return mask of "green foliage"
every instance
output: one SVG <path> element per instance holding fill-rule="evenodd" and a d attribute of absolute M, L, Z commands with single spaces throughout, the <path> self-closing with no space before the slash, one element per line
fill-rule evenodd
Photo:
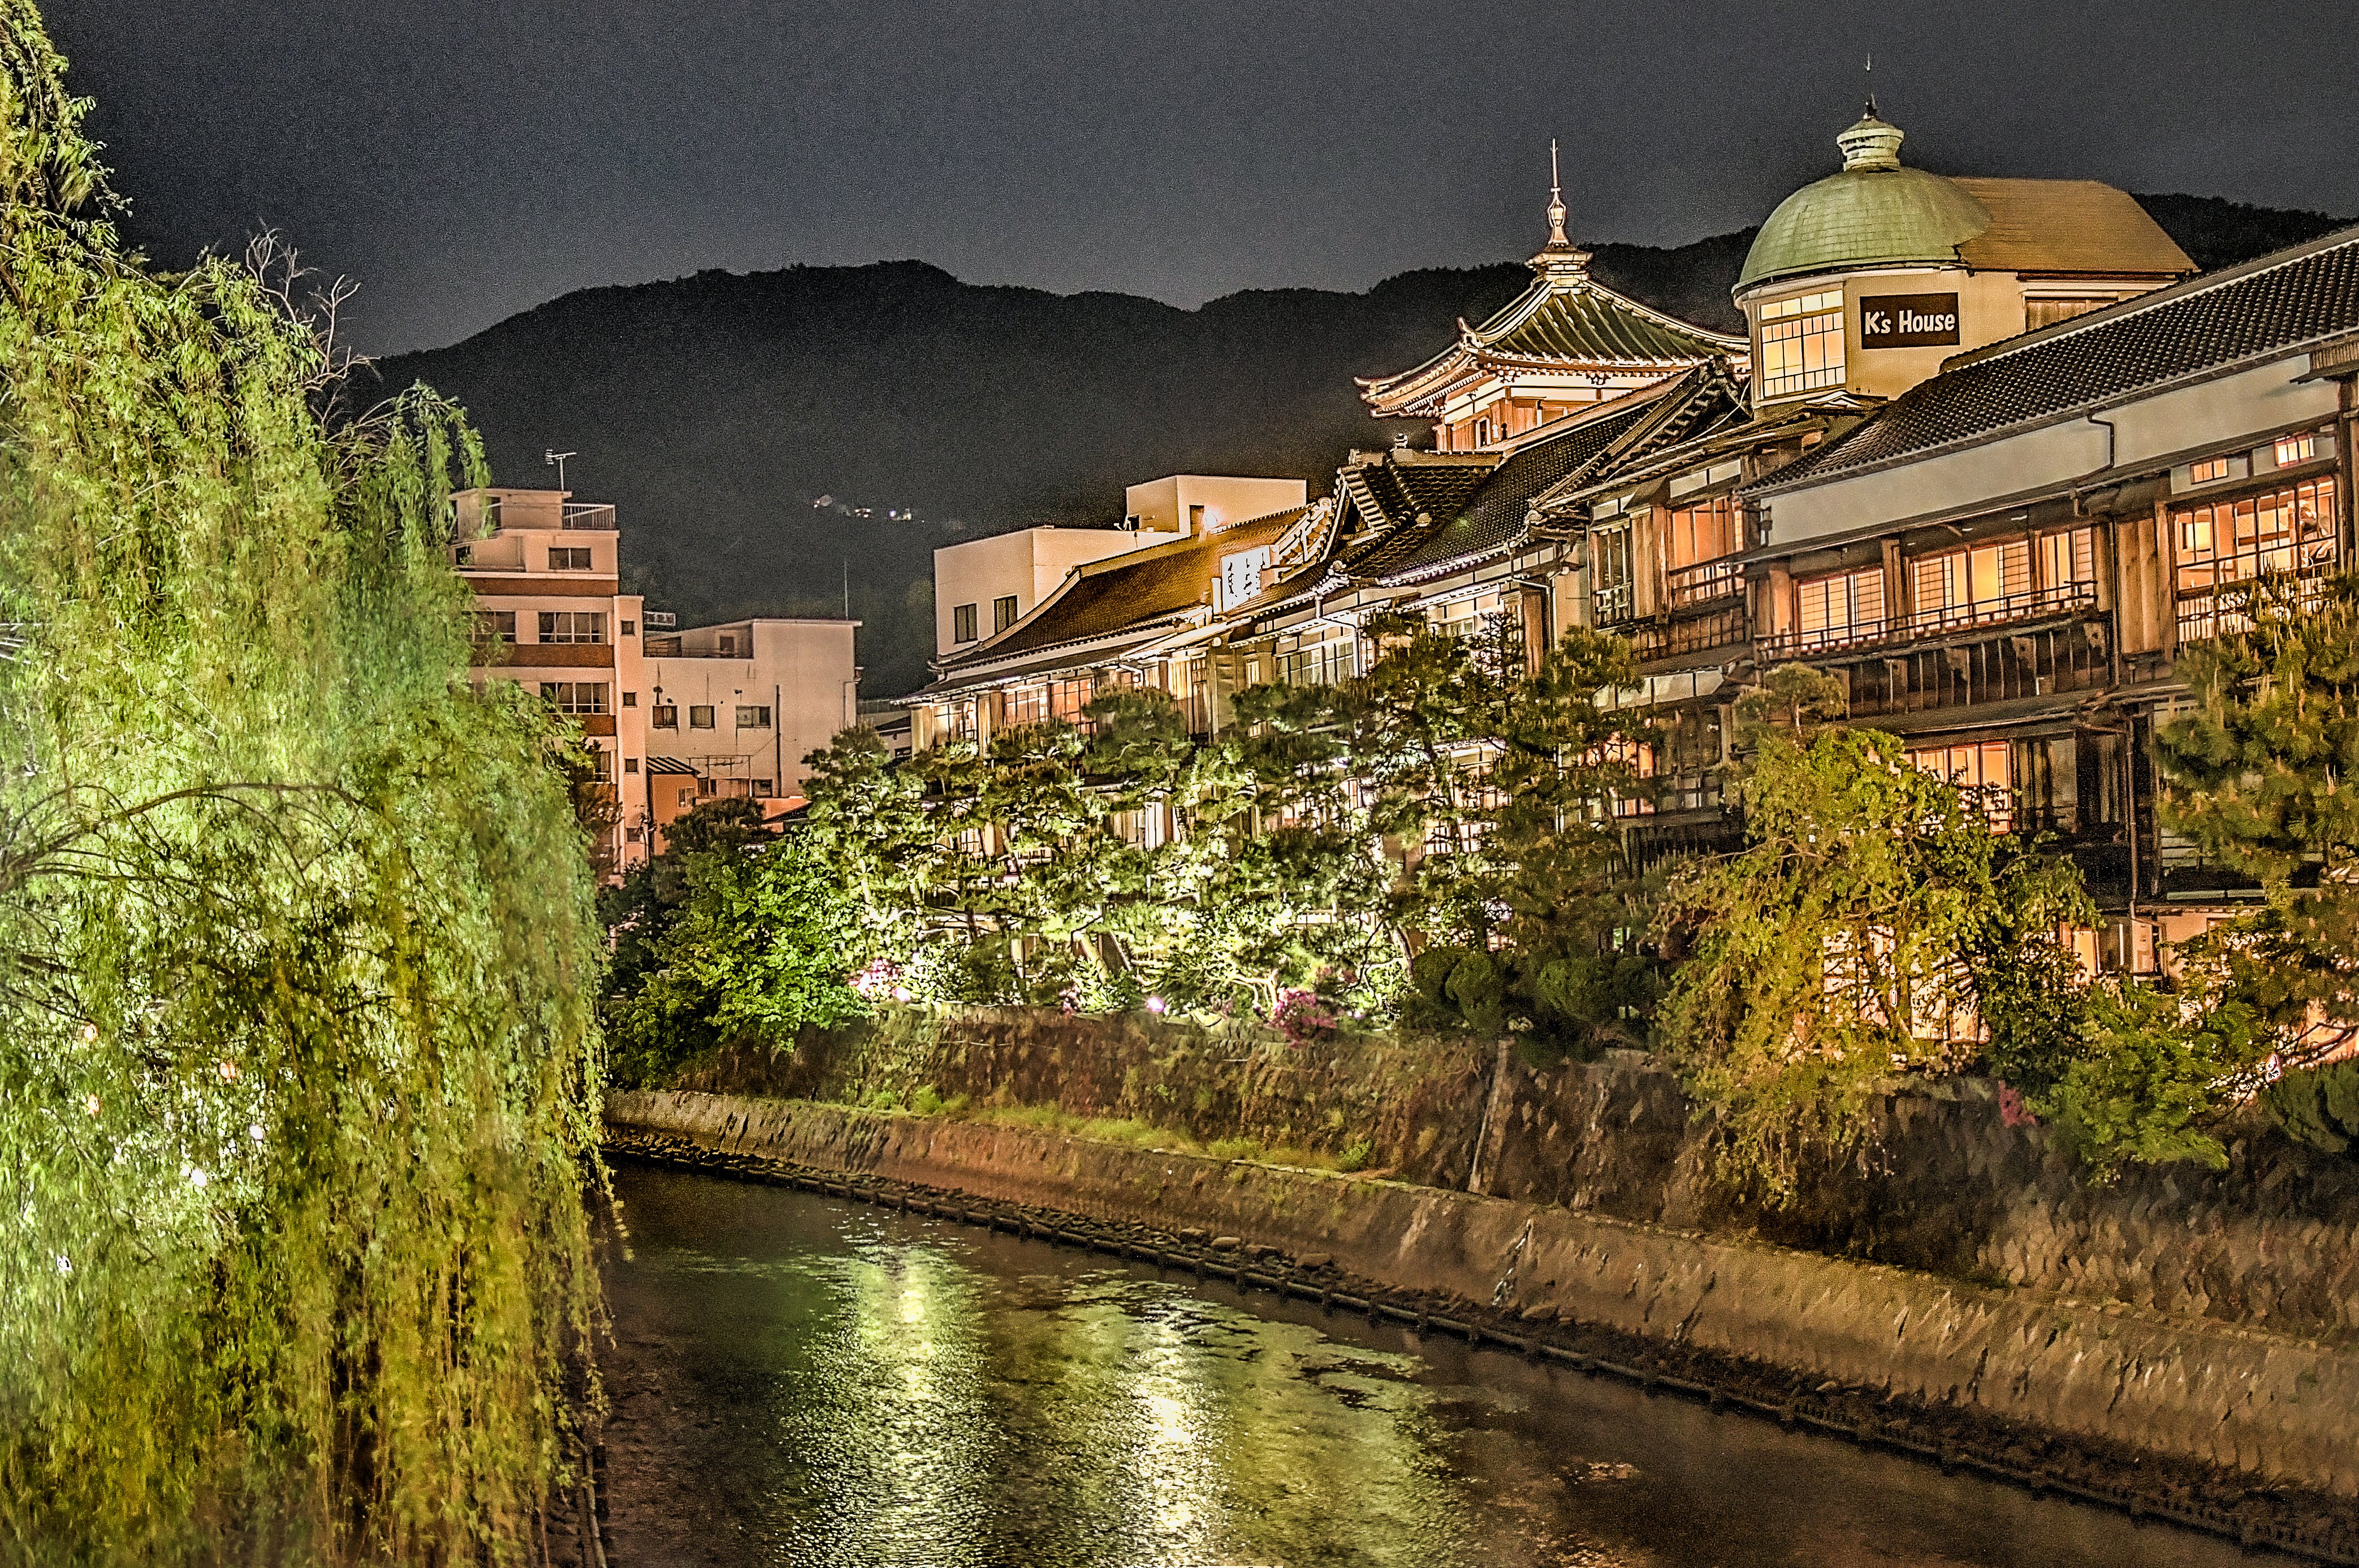
<path fill-rule="evenodd" d="M 1733 786 L 1744 811 L 1748 846 L 1735 855 L 1684 866 L 1666 894 L 1660 922 L 1665 940 L 1692 944 L 1662 1004 L 1663 1043 L 1694 1094 L 1723 1119 L 1731 1171 L 1757 1181 L 1773 1198 L 1788 1197 L 1802 1150 L 1849 1148 L 1864 1135 L 1868 1097 L 1893 1074 L 1956 1072 L 1978 1051 L 1951 1022 L 1973 1008 L 1992 1029 L 1995 1057 L 2054 1062 L 2071 1056 L 2078 1034 L 2073 986 L 2031 1000 L 2071 970 L 2056 931 L 2091 920 L 2089 903 L 2070 864 L 1993 833 L 1985 812 L 1955 786 L 1907 764 L 1897 737 L 1873 730 L 1823 728 L 1841 710 L 1839 689 L 1817 671 L 1788 666 L 1740 703 L 1741 737 L 1754 756 Z"/>
<path fill-rule="evenodd" d="M 2195 698 L 2194 709 L 2159 727 L 2156 743 L 2162 821 L 2218 861 L 2259 881 L 2265 907 L 2249 916 L 2216 928 L 2180 955 L 2288 1040 L 2320 1021 L 2330 1040 L 2359 1027 L 2359 793 L 2349 787 L 2359 756 L 2359 581 L 2348 577 L 2304 589 L 2288 580 L 2263 579 L 2237 591 L 2252 628 L 2181 649 L 2177 666 Z"/>
<path fill-rule="evenodd" d="M 2228 1163 L 2223 1146 L 2202 1125 L 2238 1087 L 2246 1087 L 2270 1047 L 2252 1011 L 2237 1002 L 2202 1008 L 2142 985 L 2106 983 L 2087 992 L 2087 1047 L 2031 1105 L 2054 1127 L 2063 1146 L 2084 1162 L 2095 1181 L 2111 1181 L 2126 1163 L 2194 1162 L 2217 1171 Z"/>
<path fill-rule="evenodd" d="M 661 930 L 651 941 L 633 932 L 630 969 L 621 969 L 608 1005 L 618 1082 L 658 1083 L 683 1063 L 723 1043 L 756 1042 L 788 1048 L 804 1025 L 830 1026 L 865 1013 L 865 1003 L 848 983 L 861 952 L 857 911 L 821 850 L 798 834 L 776 841 L 748 838 L 733 846 L 686 850 L 676 842 L 647 874 L 650 895 L 658 882 L 679 887 L 678 904 L 647 910 Z M 691 831 L 690 841 L 708 844 L 729 835 Z M 699 828 L 728 825 L 717 818 Z"/>
<path fill-rule="evenodd" d="M 2329 1153 L 2343 1154 L 2359 1146 L 2359 1060 L 2349 1060 L 2331 1066 L 2288 1071 L 2261 1093 L 2261 1103 L 2271 1116 L 2292 1138 Z"/>
<path fill-rule="evenodd" d="M 1354 1172 L 1366 1169 L 1374 1154 L 1374 1142 L 1364 1138 L 1350 1142 L 1337 1160 L 1337 1170 L 1348 1173 Z"/>
<path fill-rule="evenodd" d="M 147 274 L 116 239 L 103 176 L 32 6 L 0 0 L 0 1556 L 41 1563 L 525 1562 L 534 1512 L 566 1471 L 568 1388 L 597 1312 L 582 1189 L 594 1158 L 601 1066 L 592 1016 L 602 957 L 561 752 L 571 730 L 509 681 L 469 684 L 462 588 L 446 564 L 451 478 L 482 480 L 478 449 L 454 411 L 421 390 L 332 431 L 332 351 L 263 278 L 216 259 L 170 279 Z"/>

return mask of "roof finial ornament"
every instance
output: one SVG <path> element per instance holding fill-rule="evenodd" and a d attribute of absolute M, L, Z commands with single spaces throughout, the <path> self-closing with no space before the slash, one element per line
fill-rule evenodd
<path fill-rule="evenodd" d="M 1551 172 L 1551 199 L 1546 211 L 1551 226 L 1547 248 L 1559 250 L 1571 248 L 1566 231 L 1567 209 L 1561 198 L 1558 140 L 1551 138 L 1550 147 Z"/>
<path fill-rule="evenodd" d="M 1875 119 L 1880 118 L 1873 89 L 1873 59 L 1871 50 L 1865 57 L 1865 71 L 1868 82 L 1863 119 Z"/>

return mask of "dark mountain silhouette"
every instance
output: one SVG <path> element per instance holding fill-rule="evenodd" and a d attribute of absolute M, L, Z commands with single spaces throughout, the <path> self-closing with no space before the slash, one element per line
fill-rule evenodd
<path fill-rule="evenodd" d="M 1304 289 L 1243 291 L 1189 310 L 1131 296 L 969 285 L 921 262 L 741 274 L 706 272 L 668 282 L 579 290 L 452 346 L 386 360 L 374 368 L 387 389 L 422 379 L 466 405 L 484 436 L 497 483 L 549 484 L 545 449 L 575 451 L 568 475 L 579 494 L 621 506 L 627 583 L 689 624 L 754 614 L 837 614 L 846 600 L 864 620 L 864 691 L 882 696 L 922 685 L 931 648 L 930 553 L 937 546 L 1032 522 L 1114 523 L 1125 484 L 1178 472 L 1303 476 L 1316 494 L 1349 449 L 1389 443 L 1397 429 L 1368 418 L 1352 377 L 1408 368 L 1447 345 L 1458 319 L 1479 321 L 1519 292 L 1530 276 L 1520 264 L 1407 272 L 1357 294 Z M 1592 268 L 1606 285 L 1676 315 L 1731 332 L 1743 326 L 1728 293 L 1753 233 L 1746 230 L 1670 249 L 1600 245 Z M 2239 259 L 2334 226 L 2324 217 L 2176 196 L 2142 199 L 2200 262 Z"/>

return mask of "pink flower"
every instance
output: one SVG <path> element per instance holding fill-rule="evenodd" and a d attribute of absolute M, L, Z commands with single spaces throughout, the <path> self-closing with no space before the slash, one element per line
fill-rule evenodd
<path fill-rule="evenodd" d="M 2002 1082 L 1999 1085 L 1998 1099 L 2001 1117 L 2004 1125 L 2011 1128 L 2038 1126 L 2038 1118 L 2028 1106 L 2022 1093 Z"/>

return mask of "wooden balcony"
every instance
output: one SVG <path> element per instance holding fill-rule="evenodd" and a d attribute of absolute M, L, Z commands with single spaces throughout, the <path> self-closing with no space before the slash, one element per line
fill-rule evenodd
<path fill-rule="evenodd" d="M 1674 610 L 1695 607 L 1742 595 L 1745 584 L 1744 569 L 1735 558 L 1724 558 L 1665 572 L 1665 604 Z"/>
<path fill-rule="evenodd" d="M 2084 615 L 2095 608 L 2095 585 L 2074 582 L 1962 604 L 1940 606 L 1897 615 L 1773 635 L 1760 639 L 1759 651 L 1764 663 L 1819 657 Z"/>

